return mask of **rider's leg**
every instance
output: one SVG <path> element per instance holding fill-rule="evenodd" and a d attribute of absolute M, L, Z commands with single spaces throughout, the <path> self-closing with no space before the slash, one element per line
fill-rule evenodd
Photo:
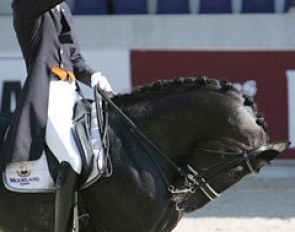
<path fill-rule="evenodd" d="M 68 228 L 70 216 L 73 207 L 74 199 L 74 193 L 77 176 L 77 174 L 72 168 L 70 164 L 64 161 L 60 164 L 59 171 L 56 183 L 57 190 L 56 188 L 55 207 L 55 213 L 54 232 L 69 232 Z"/>
<path fill-rule="evenodd" d="M 73 109 L 76 99 L 75 86 L 67 82 L 55 81 L 51 81 L 50 86 L 50 91 L 48 113 L 48 119 L 46 135 L 46 143 L 52 152 L 60 162 L 60 166 L 58 176 L 56 183 L 57 188 L 55 202 L 55 221 L 54 232 L 68 232 L 69 217 L 70 216 L 73 204 L 73 197 L 77 175 L 80 174 L 82 166 L 79 150 L 76 144 L 72 130 L 72 123 Z"/>
<path fill-rule="evenodd" d="M 48 119 L 46 133 L 46 142 L 48 146 L 59 162 L 66 161 L 71 164 L 72 168 L 79 174 L 80 174 L 82 168 L 80 152 L 76 142 L 72 128 L 73 111 L 75 103 L 79 98 L 79 96 L 76 91 L 75 83 L 73 81 L 72 83 L 65 81 L 50 81 L 50 89 L 48 111 Z"/>

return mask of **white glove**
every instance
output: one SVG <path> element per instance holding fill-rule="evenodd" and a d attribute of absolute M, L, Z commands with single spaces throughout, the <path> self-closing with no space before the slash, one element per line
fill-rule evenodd
<path fill-rule="evenodd" d="M 112 88 L 106 77 L 100 72 L 95 72 L 91 77 L 91 85 L 93 89 L 96 85 L 97 85 L 108 94 L 115 94 L 115 93 Z"/>

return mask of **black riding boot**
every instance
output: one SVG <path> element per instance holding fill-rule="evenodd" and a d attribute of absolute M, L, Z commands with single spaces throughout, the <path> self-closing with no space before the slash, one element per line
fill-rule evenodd
<path fill-rule="evenodd" d="M 55 203 L 55 219 L 54 232 L 68 232 L 69 230 L 68 226 L 69 224 L 69 219 L 73 206 L 74 197 L 74 193 L 77 176 L 77 174 L 72 168 L 68 162 L 62 162 L 60 165 L 56 183 L 57 188 L 56 192 Z"/>

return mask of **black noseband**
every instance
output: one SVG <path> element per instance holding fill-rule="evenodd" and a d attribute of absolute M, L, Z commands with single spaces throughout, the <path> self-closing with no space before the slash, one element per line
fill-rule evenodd
<path fill-rule="evenodd" d="M 169 191 L 174 195 L 172 199 L 176 199 L 177 209 L 180 210 L 186 210 L 177 206 L 181 204 L 183 199 L 188 199 L 193 193 L 200 191 L 211 201 L 219 197 L 221 195 L 210 184 L 211 181 L 221 175 L 222 173 L 227 172 L 238 166 L 243 164 L 246 166 L 250 173 L 256 174 L 257 172 L 253 166 L 250 158 L 256 157 L 263 152 L 268 150 L 272 150 L 272 146 L 268 144 L 265 144 L 254 150 L 246 150 L 239 154 L 238 153 L 218 151 L 211 150 L 199 148 L 199 150 L 216 155 L 231 157 L 231 158 L 221 163 L 211 167 L 205 171 L 199 172 L 192 167 L 191 165 L 187 164 L 186 175 L 184 176 L 184 180 L 181 185 L 173 186 L 175 185 L 170 186 Z M 182 197 L 177 197 L 177 195 L 182 195 Z M 190 196 L 184 196 L 189 194 Z"/>

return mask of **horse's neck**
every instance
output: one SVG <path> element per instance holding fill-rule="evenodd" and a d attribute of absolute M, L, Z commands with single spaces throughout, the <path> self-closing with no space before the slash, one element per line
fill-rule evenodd
<path fill-rule="evenodd" d="M 118 162 L 122 162 L 128 165 L 130 164 L 138 169 L 150 167 L 154 168 L 155 162 L 160 163 L 163 169 L 163 171 L 167 171 L 167 175 L 173 175 L 174 171 L 169 164 L 161 154 L 164 154 L 174 161 L 174 158 L 169 150 L 165 146 L 163 141 L 164 133 L 157 134 L 152 130 L 147 129 L 150 125 L 146 123 L 145 127 L 140 123 L 135 122 L 138 126 L 138 131 L 134 131 L 124 120 L 116 115 L 115 120 L 111 120 L 111 125 L 113 132 L 111 138 L 111 148 L 116 149 L 117 146 L 121 150 L 113 150 L 115 160 L 118 153 L 119 155 Z M 156 147 L 161 151 L 159 152 L 154 148 Z"/>
<path fill-rule="evenodd" d="M 227 135 L 225 122 L 227 122 L 229 111 L 227 105 L 230 100 L 232 104 L 240 104 L 239 101 L 235 101 L 236 97 L 230 98 L 224 93 L 209 89 L 204 89 L 178 93 L 171 93 L 164 96 L 151 96 L 151 94 L 142 98 L 130 97 L 119 103 L 123 103 L 120 107 L 126 112 L 144 134 L 156 144 L 162 151 L 180 164 L 188 158 L 190 151 L 198 141 L 205 137 L 211 139 L 215 136 L 223 136 Z M 217 128 L 215 125 L 221 125 Z"/>
<path fill-rule="evenodd" d="M 123 109 L 134 122 L 137 126 L 139 130 L 143 133 L 164 153 L 177 162 L 181 162 L 187 159 L 187 150 L 191 142 L 196 139 L 198 131 L 194 129 L 197 122 L 194 118 L 194 114 L 191 110 L 183 109 L 170 102 L 168 106 L 163 107 L 163 104 L 158 103 L 156 104 L 145 104 L 138 106 L 129 107 L 128 109 Z M 122 120 L 121 118 L 120 124 L 122 124 Z M 116 115 L 117 118 L 121 116 Z M 180 101 L 178 104 L 182 104 Z"/>

